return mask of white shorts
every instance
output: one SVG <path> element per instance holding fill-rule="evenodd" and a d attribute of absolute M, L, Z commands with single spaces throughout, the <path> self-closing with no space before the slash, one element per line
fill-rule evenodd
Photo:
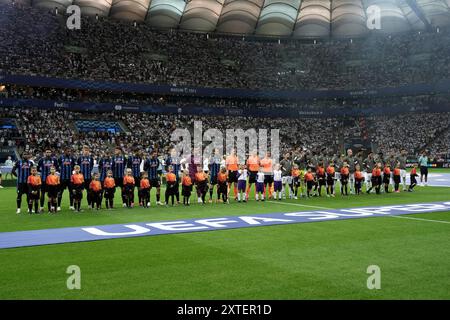
<path fill-rule="evenodd" d="M 367 173 L 366 171 L 365 175 L 365 179 L 367 183 L 370 183 L 371 182 L 372 174 L 373 173 Z"/>
<path fill-rule="evenodd" d="M 282 183 L 283 185 L 288 184 L 292 184 L 292 176 L 283 176 L 282 179 Z"/>
<path fill-rule="evenodd" d="M 340 172 L 335 172 L 335 178 L 336 180 L 340 180 Z"/>
<path fill-rule="evenodd" d="M 355 173 L 350 173 L 349 176 L 349 181 L 355 182 L 353 181 L 355 181 L 354 174 Z"/>
<path fill-rule="evenodd" d="M 406 176 L 406 170 L 402 169 L 400 171 L 400 175 L 402 179 L 406 179 L 407 174 Z"/>

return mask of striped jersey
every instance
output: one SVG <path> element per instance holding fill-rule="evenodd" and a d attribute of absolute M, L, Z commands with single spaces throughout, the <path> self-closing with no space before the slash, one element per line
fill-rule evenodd
<path fill-rule="evenodd" d="M 17 176 L 17 183 L 26 183 L 28 182 L 28 178 L 30 175 L 31 168 L 33 164 L 33 162 L 29 160 L 21 160 L 16 162 L 12 170 L 13 175 Z"/>
<path fill-rule="evenodd" d="M 45 158 L 41 158 L 38 162 L 38 171 L 40 172 L 41 178 L 42 181 L 46 181 L 47 176 L 50 174 L 50 169 L 53 165 L 56 169 L 58 165 L 57 163 L 57 159 L 53 157 L 43 157 Z"/>
<path fill-rule="evenodd" d="M 150 180 L 155 180 L 159 178 L 158 173 L 158 169 L 160 165 L 160 160 L 157 158 L 149 158 L 151 159 L 147 159 L 144 166 L 144 171 L 146 171 L 148 172 L 148 176 Z"/>
<path fill-rule="evenodd" d="M 179 173 L 181 169 L 180 159 L 181 158 L 177 157 L 168 156 L 165 162 L 166 162 L 166 171 L 168 171 L 168 167 L 171 166 L 172 166 L 173 170 L 173 172 L 177 178 L 177 182 L 179 178 Z"/>
<path fill-rule="evenodd" d="M 112 159 L 112 165 L 113 177 L 116 178 L 123 178 L 124 176 L 126 165 L 126 160 L 124 156 L 120 155 L 121 156 L 113 156 Z"/>
<path fill-rule="evenodd" d="M 77 163 L 80 167 L 80 171 L 83 176 L 85 180 L 91 180 L 92 177 L 91 174 L 94 165 L 94 161 L 92 156 L 85 156 L 81 155 L 77 160 Z"/>
<path fill-rule="evenodd" d="M 100 181 L 103 182 L 107 176 L 107 172 L 110 170 L 112 170 L 112 161 L 111 157 L 106 157 L 101 159 L 100 159 L 98 164 L 98 168 L 100 175 Z"/>
<path fill-rule="evenodd" d="M 130 156 L 128 159 L 127 164 L 127 168 L 133 169 L 132 170 L 133 177 L 138 178 L 140 177 L 140 172 L 141 174 L 140 168 L 142 160 L 142 158 L 137 156 Z"/>
<path fill-rule="evenodd" d="M 63 180 L 70 180 L 76 161 L 74 157 L 70 156 L 62 155 L 58 160 L 58 165 L 60 173 L 60 179 Z"/>

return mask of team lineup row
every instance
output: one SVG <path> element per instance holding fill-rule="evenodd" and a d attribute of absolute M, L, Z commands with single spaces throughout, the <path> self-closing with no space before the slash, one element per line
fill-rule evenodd
<path fill-rule="evenodd" d="M 351 149 L 338 160 L 319 158 L 306 160 L 306 165 L 301 166 L 298 159 L 291 159 L 287 152 L 279 163 L 272 159 L 269 151 L 260 159 L 256 152 L 252 152 L 244 163 L 240 162 L 234 150 L 227 157 L 221 157 L 217 149 L 213 152 L 206 170 L 194 156 L 188 161 L 177 156 L 176 150 L 172 149 L 165 161 L 165 175 L 161 169 L 161 162 L 155 150 L 146 159 L 138 152 L 130 156 L 124 156 L 120 148 L 115 148 L 114 155 L 97 160 L 98 172 L 93 173 L 94 160 L 90 153 L 89 148 L 85 146 L 81 156 L 77 158 L 73 157 L 68 147 L 59 158 L 52 156 L 52 150 L 46 150 L 43 157 L 35 164 L 26 153 L 13 167 L 12 174 L 17 177 L 17 213 L 21 212 L 22 197 L 26 194 L 29 214 L 43 212 L 46 193 L 48 198 L 48 212 L 60 211 L 63 194 L 67 188 L 69 192 L 70 209 L 80 211 L 83 190 L 87 190 L 87 200 L 88 208 L 100 209 L 104 198 L 106 208 L 111 209 L 114 205 L 113 201 L 116 188 L 120 188 L 123 207 L 133 208 L 135 189 L 138 190 L 139 206 L 150 207 L 150 190 L 156 187 L 156 203 L 161 206 L 161 183 L 165 181 L 165 204 L 180 204 L 180 183 L 184 205 L 190 205 L 190 198 L 195 184 L 199 204 L 206 204 L 206 196 L 209 190 L 209 202 L 213 202 L 214 187 L 217 193 L 216 202 L 229 203 L 230 192 L 233 186 L 235 200 L 247 202 L 253 185 L 255 185 L 255 200 L 265 201 L 267 194 L 269 199 L 281 199 L 286 197 L 297 199 L 300 191 L 300 197 L 321 196 L 324 187 L 328 197 L 335 197 L 334 182 L 339 181 L 342 196 L 350 193 L 361 194 L 363 182 L 367 182 L 367 194 L 373 190 L 378 194 L 382 192 L 390 193 L 389 186 L 393 183 L 395 192 L 399 192 L 401 182 L 404 190 L 412 191 L 417 182 L 416 163 L 410 174 L 410 187 L 406 189 L 406 156 L 403 152 L 390 160 L 379 161 L 371 152 L 364 161 L 354 157 Z M 422 165 L 424 155 L 419 160 L 422 175 L 426 176 Z"/>

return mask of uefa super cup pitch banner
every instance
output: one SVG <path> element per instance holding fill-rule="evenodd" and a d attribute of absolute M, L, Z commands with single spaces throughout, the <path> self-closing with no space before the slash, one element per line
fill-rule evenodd
<path fill-rule="evenodd" d="M 132 223 L 96 226 L 76 227 L 27 231 L 7 232 L 0 233 L 0 248 L 9 248 L 90 241 L 110 239 L 160 235 L 207 231 L 213 231 L 229 229 L 245 228 L 311 222 L 340 220 L 361 218 L 393 216 L 409 214 L 445 211 L 450 211 L 450 201 L 446 202 L 424 203 L 375 207 L 365 207 L 345 209 L 337 209 L 278 213 L 230 216 L 198 219 L 189 219 L 155 222 Z"/>

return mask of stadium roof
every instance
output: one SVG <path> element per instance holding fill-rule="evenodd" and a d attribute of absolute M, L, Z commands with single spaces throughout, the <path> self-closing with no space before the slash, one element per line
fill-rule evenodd
<path fill-rule="evenodd" d="M 177 28 L 196 31 L 279 36 L 308 37 L 326 37 L 330 36 L 343 37 L 364 35 L 368 30 L 366 24 L 367 16 L 366 9 L 372 5 L 377 5 L 381 13 L 381 32 L 392 33 L 446 26 L 450 25 L 450 0 L 33 0 L 33 6 L 63 9 L 72 3 L 80 6 L 83 14 L 107 16 L 120 19 L 144 21 L 150 25 L 159 28 Z"/>

